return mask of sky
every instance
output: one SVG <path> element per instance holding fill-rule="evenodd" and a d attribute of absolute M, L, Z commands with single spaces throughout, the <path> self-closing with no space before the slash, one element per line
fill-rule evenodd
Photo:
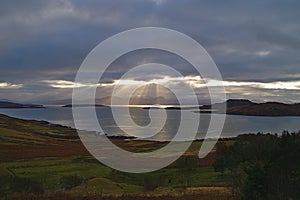
<path fill-rule="evenodd" d="M 141 27 L 162 27 L 172 29 L 186 34 L 201 44 L 216 63 L 223 78 L 223 83 L 226 89 L 227 98 L 246 98 L 257 102 L 270 101 L 277 101 L 289 103 L 300 102 L 300 2 L 296 0 L 262 0 L 242 1 L 238 0 L 216 1 L 192 0 L 106 0 L 56 0 L 50 1 L 28 0 L 24 1 L 6 0 L 0 0 L 0 99 L 6 99 L 17 102 L 47 103 L 58 100 L 70 99 L 72 95 L 72 89 L 79 86 L 74 83 L 77 70 L 85 58 L 100 42 L 113 35 L 129 29 Z M 112 64 L 105 76 L 104 84 L 99 84 L 98 93 L 99 97 L 109 96 L 112 89 L 122 74 L 132 66 L 149 62 L 157 62 L 170 65 L 182 72 L 185 78 L 167 77 L 160 77 L 151 72 L 129 80 L 130 83 L 141 84 L 151 83 L 155 80 L 166 85 L 171 84 L 177 84 L 179 90 L 181 84 L 187 83 L 193 86 L 199 97 L 206 98 L 201 79 L 192 67 L 185 61 L 169 53 L 152 50 L 144 50 L 130 53 L 121 57 Z"/>

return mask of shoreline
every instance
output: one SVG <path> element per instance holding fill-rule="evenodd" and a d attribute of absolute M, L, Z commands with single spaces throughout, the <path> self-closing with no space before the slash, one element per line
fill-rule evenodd
<path fill-rule="evenodd" d="M 98 133 L 95 131 L 79 130 L 73 127 L 57 123 L 53 123 L 46 120 L 28 119 L 21 118 L 17 117 L 15 117 L 0 113 L 0 117 L 4 117 L 19 121 L 28 122 L 34 122 L 39 123 L 42 125 L 46 125 L 51 127 L 66 128 L 76 132 L 78 140 L 80 138 L 78 134 L 78 131 L 82 131 L 94 133 Z M 278 135 L 282 134 L 282 132 L 278 133 L 262 132 L 258 131 L 259 132 L 247 132 L 239 134 L 235 136 L 228 136 L 217 138 L 205 138 L 207 139 L 201 138 L 196 138 L 192 141 L 191 140 L 179 141 L 174 141 L 176 142 L 203 142 L 204 140 L 209 141 L 213 141 L 217 140 L 222 141 L 227 141 L 236 139 L 238 136 L 243 135 L 247 135 L 251 134 L 256 135 L 256 134 L 271 135 Z M 170 143 L 172 140 L 160 140 L 140 138 L 134 136 L 118 135 L 108 135 L 104 133 L 101 133 L 100 136 L 104 136 L 108 138 L 114 140 L 131 141 L 150 142 Z M 0 120 L 0 124 L 1 126 L 1 122 Z"/>

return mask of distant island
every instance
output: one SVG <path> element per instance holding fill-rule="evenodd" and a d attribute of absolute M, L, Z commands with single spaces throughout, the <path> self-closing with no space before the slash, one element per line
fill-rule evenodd
<path fill-rule="evenodd" d="M 153 107 L 149 106 L 148 107 L 144 107 L 142 108 L 147 110 L 148 109 L 158 109 L 173 110 L 182 110 L 187 109 L 185 110 L 190 109 L 192 108 L 188 107 L 185 108 L 177 106 L 175 107 L 176 106 L 168 107 L 159 107 L 151 106 Z"/>
<path fill-rule="evenodd" d="M 222 110 L 226 103 L 227 108 L 226 110 L 226 114 L 236 115 L 255 116 L 300 116 L 300 103 L 291 104 L 287 104 L 278 102 L 274 102 L 256 103 L 246 99 L 230 99 L 225 102 L 221 103 L 217 103 L 212 105 L 209 104 L 198 107 L 183 107 L 177 106 L 173 107 L 153 106 L 143 107 L 143 109 L 156 109 L 177 110 L 200 109 L 194 112 L 207 113 L 223 113 Z"/>
<path fill-rule="evenodd" d="M 25 104 L 17 103 L 6 101 L 0 101 L 0 108 L 46 108 L 42 105 L 30 104 Z"/>
<path fill-rule="evenodd" d="M 61 106 L 64 108 L 75 107 L 94 107 L 92 106 L 99 107 L 108 107 L 108 106 L 100 104 L 91 105 L 89 104 L 84 104 L 76 105 L 69 104 Z"/>
<path fill-rule="evenodd" d="M 199 107 L 200 111 L 201 112 L 208 113 L 212 112 L 212 106 L 215 110 L 217 114 L 219 110 L 226 102 L 227 106 L 227 109 L 226 114 L 237 115 L 258 116 L 300 116 L 300 103 L 290 104 L 275 102 L 255 103 L 249 100 L 245 99 L 231 99 L 223 103 L 218 103 L 213 105 L 204 105 Z"/>

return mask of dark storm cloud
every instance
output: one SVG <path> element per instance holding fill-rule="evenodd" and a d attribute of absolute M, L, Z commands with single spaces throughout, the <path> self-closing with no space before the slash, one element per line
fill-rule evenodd
<path fill-rule="evenodd" d="M 86 0 L 88 1 L 70 0 L 44 1 L 33 0 L 21 1 L 7 1 L 1 0 L 0 5 L 0 82 L 12 85 L 22 85 L 22 88 L 0 88 L 1 94 L 0 98 L 7 98 L 16 99 L 22 96 L 42 101 L 50 97 L 60 99 L 70 96 L 71 90 L 52 88 L 43 81 L 48 80 L 60 80 L 73 81 L 77 70 L 85 57 L 97 44 L 113 34 L 132 28 L 144 26 L 158 26 L 175 29 L 192 37 L 205 47 L 217 64 L 225 80 L 251 81 L 266 82 L 300 80 L 300 35 L 300 2 L 295 0 L 239 1 L 235 0 L 221 1 L 206 1 L 192 0 L 188 1 L 172 0 L 138 0 L 126 1 L 122 0 L 106 1 Z M 160 61 L 178 68 L 186 75 L 195 73 L 191 68 L 168 55 L 160 55 L 148 52 L 148 54 L 142 53 L 121 60 L 115 64 L 107 74 L 105 82 L 111 82 L 125 71 L 129 65 L 150 61 Z M 300 98 L 297 92 L 290 93 L 292 99 Z M 279 92 L 283 100 L 288 93 Z M 252 88 L 249 94 L 253 94 Z"/>

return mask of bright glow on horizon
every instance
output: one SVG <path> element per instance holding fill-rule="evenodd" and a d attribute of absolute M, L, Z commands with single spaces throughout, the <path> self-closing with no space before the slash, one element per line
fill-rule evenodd
<path fill-rule="evenodd" d="M 160 85 L 176 83 L 184 83 L 189 84 L 193 87 L 196 88 L 215 87 L 222 86 L 230 88 L 231 87 L 247 87 L 263 89 L 267 89 L 290 90 L 300 90 L 300 81 L 285 81 L 265 82 L 243 81 L 224 81 L 210 80 L 206 80 L 207 82 L 200 77 L 202 76 L 196 76 L 176 77 L 164 76 L 166 77 L 156 79 L 152 79 L 148 81 L 129 79 L 115 80 L 111 83 L 88 84 L 86 83 L 76 83 L 71 81 L 61 80 L 47 80 L 42 82 L 48 83 L 50 87 L 63 89 L 67 88 L 92 87 L 110 87 L 118 85 L 124 86 L 137 85 L 141 86 L 146 85 L 156 84 Z M 23 85 L 16 84 L 12 84 L 4 82 L 5 83 L 0 83 L 0 88 L 19 88 Z"/>
<path fill-rule="evenodd" d="M 23 84 L 14 84 L 6 82 L 0 82 L 0 89 L 17 89 L 23 87 Z"/>
<path fill-rule="evenodd" d="M 271 84 L 266 84 L 265 83 L 264 88 L 269 89 L 281 89 L 296 90 L 300 90 L 300 81 L 290 81 L 284 82 L 280 81 L 278 82 L 274 82 Z"/>
<path fill-rule="evenodd" d="M 94 87 L 101 86 L 101 84 L 90 84 L 76 83 L 71 81 L 61 80 L 45 80 L 47 81 L 42 81 L 49 84 L 49 86 L 54 87 L 52 88 L 66 89 L 70 88 L 70 89 L 74 88 L 87 87 Z"/>

